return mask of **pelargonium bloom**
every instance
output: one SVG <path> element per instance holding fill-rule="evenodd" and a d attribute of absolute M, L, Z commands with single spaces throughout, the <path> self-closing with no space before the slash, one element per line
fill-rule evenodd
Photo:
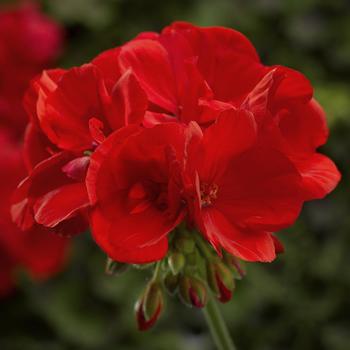
<path fill-rule="evenodd" d="M 296 219 L 305 201 L 323 197 L 334 189 L 341 176 L 331 160 L 317 152 L 317 148 L 326 142 L 328 134 L 324 113 L 314 98 L 311 83 L 300 73 L 287 67 L 263 65 L 251 43 L 240 32 L 220 27 L 203 28 L 178 21 L 159 33 L 143 33 L 124 45 L 104 52 L 87 64 L 67 70 L 46 71 L 34 81 L 26 99 L 26 109 L 32 117 L 26 140 L 26 151 L 30 172 L 28 179 L 19 187 L 13 209 L 17 218 L 22 218 L 25 213 L 31 213 L 29 220 L 48 227 L 63 226 L 69 230 L 69 221 L 81 216 L 88 217 L 94 239 L 112 259 L 129 263 L 144 263 L 164 258 L 168 249 L 168 236 L 182 220 L 200 232 L 220 254 L 223 250 L 248 261 L 272 261 L 283 248 L 273 233 L 292 224 Z M 45 171 L 55 174 L 52 183 L 39 189 L 35 181 L 45 175 Z M 60 206 L 63 193 L 69 202 L 63 211 Z M 60 163 L 61 156 L 67 163 Z"/>

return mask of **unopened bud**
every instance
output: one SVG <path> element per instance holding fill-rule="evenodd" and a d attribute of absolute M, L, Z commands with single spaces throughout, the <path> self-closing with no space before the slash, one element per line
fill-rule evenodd
<path fill-rule="evenodd" d="M 229 301 L 232 297 L 232 293 L 234 289 L 235 285 L 234 279 L 232 273 L 228 267 L 220 261 L 216 261 L 207 263 L 207 275 L 208 283 L 210 287 L 220 301 L 224 303 Z"/>
<path fill-rule="evenodd" d="M 246 274 L 245 265 L 244 267 L 244 262 L 239 260 L 239 259 L 226 252 L 224 252 L 224 260 L 227 265 L 231 270 L 233 274 L 235 279 L 242 279 Z"/>
<path fill-rule="evenodd" d="M 138 325 L 139 330 L 143 331 L 147 330 L 153 326 L 159 317 L 161 312 L 163 308 L 164 301 L 163 300 L 163 294 L 160 285 L 156 282 L 151 281 L 148 285 L 145 291 L 136 303 L 135 306 L 136 317 Z"/>
<path fill-rule="evenodd" d="M 175 295 L 176 292 L 178 287 L 179 281 L 178 275 L 173 275 L 172 273 L 168 273 L 164 280 L 164 284 L 166 289 L 171 296 Z"/>
<path fill-rule="evenodd" d="M 207 302 L 207 290 L 205 284 L 197 278 L 193 277 L 186 276 L 182 276 L 180 280 L 179 289 L 180 296 L 182 300 L 186 305 L 201 308 L 205 306 Z"/>
<path fill-rule="evenodd" d="M 117 276 L 125 272 L 129 267 L 129 265 L 128 264 L 115 261 L 108 257 L 107 258 L 105 270 L 105 273 L 109 275 L 115 275 Z"/>
<path fill-rule="evenodd" d="M 181 236 L 176 238 L 175 245 L 177 249 L 181 252 L 185 254 L 189 254 L 193 252 L 195 247 L 195 243 L 193 239 L 190 237 L 186 235 L 181 235 Z"/>
<path fill-rule="evenodd" d="M 168 264 L 173 274 L 176 275 L 182 270 L 185 264 L 186 260 L 183 254 L 179 252 L 173 252 L 169 255 L 168 260 Z"/>

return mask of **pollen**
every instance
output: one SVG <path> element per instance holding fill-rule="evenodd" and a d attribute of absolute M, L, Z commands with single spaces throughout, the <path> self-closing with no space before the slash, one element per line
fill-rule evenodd
<path fill-rule="evenodd" d="M 219 188 L 217 184 L 214 183 L 212 184 L 201 183 L 200 187 L 201 205 L 202 207 L 206 207 L 212 205 L 215 200 L 217 199 L 218 191 Z"/>

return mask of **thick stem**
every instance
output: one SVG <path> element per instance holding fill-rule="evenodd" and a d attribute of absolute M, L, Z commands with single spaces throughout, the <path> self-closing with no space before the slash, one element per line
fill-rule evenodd
<path fill-rule="evenodd" d="M 206 320 L 213 338 L 218 350 L 236 350 L 236 349 L 231 338 L 224 320 L 221 314 L 217 304 L 213 297 L 210 297 L 207 305 L 203 310 Z"/>

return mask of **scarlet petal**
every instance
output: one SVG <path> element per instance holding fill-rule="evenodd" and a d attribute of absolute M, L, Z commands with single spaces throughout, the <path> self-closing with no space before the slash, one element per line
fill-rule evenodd
<path fill-rule="evenodd" d="M 217 208 L 229 218 L 250 227 L 254 227 L 269 231 L 273 231 L 284 228 L 292 224 L 296 219 L 300 212 L 304 200 L 302 189 L 302 180 L 298 171 L 290 160 L 282 154 L 272 149 L 262 147 L 253 149 L 239 157 L 230 161 L 226 166 L 224 175 L 216 182 L 219 188 L 220 194 L 215 204 Z"/>
<path fill-rule="evenodd" d="M 100 86 L 100 81 L 97 75 L 96 67 L 90 64 L 78 68 L 74 68 L 69 71 L 63 76 L 58 84 L 57 89 L 48 96 L 43 106 L 38 111 L 38 115 L 42 128 L 53 143 L 63 149 L 72 150 L 83 150 L 90 149 L 93 140 L 90 135 L 88 122 L 92 117 L 101 116 L 101 104 L 99 92 Z"/>
<path fill-rule="evenodd" d="M 176 92 L 174 78 L 167 52 L 157 41 L 145 39 L 143 40 L 134 40 L 123 46 L 119 57 L 120 65 L 123 71 L 125 71 L 131 68 L 145 91 L 150 101 L 170 112 L 176 112 L 177 108 L 176 103 Z"/>
<path fill-rule="evenodd" d="M 318 153 L 316 153 L 309 156 L 294 159 L 294 163 L 300 172 L 303 180 L 303 186 L 305 189 L 307 200 L 323 198 L 332 191 L 333 191 L 341 179 L 341 175 L 335 164 L 327 157 Z"/>
<path fill-rule="evenodd" d="M 38 164 L 27 178 L 18 187 L 14 195 L 11 211 L 13 219 L 24 229 L 30 228 L 33 224 L 33 216 L 37 220 L 46 225 L 55 226 L 74 215 L 80 215 L 80 210 L 86 208 L 89 202 L 84 182 L 78 182 L 65 174 L 62 169 L 66 164 L 75 159 L 75 155 L 67 152 L 61 152 Z"/>
<path fill-rule="evenodd" d="M 301 73 L 297 71 L 287 67 L 279 66 L 275 66 L 271 69 L 277 70 L 278 74 L 285 76 L 278 87 L 274 97 L 274 107 L 280 106 L 285 106 L 292 103 L 300 102 L 307 103 L 312 97 L 313 93 L 313 89 L 309 80 Z"/>
<path fill-rule="evenodd" d="M 34 206 L 35 218 L 36 222 L 48 227 L 54 227 L 59 223 L 77 214 L 80 210 L 88 207 L 89 203 L 85 186 L 83 183 L 76 183 L 63 186 L 46 194 L 40 198 L 37 199 Z"/>
<path fill-rule="evenodd" d="M 279 254 L 284 253 L 285 250 L 283 245 L 279 239 L 274 235 L 271 235 L 272 239 L 273 239 L 275 248 L 276 254 Z"/>
<path fill-rule="evenodd" d="M 106 180 L 101 181 L 101 187 L 96 186 L 98 176 L 101 176 L 100 170 L 103 165 L 104 161 L 109 153 L 114 149 L 114 152 L 118 152 L 120 148 L 128 137 L 139 132 L 142 129 L 137 125 L 130 125 L 114 132 L 104 141 L 92 155 L 90 159 L 90 163 L 88 171 L 86 178 L 86 184 L 89 196 L 90 202 L 93 204 L 95 204 L 97 200 L 97 190 L 101 191 L 102 193 L 108 193 L 111 189 L 109 185 L 113 185 L 114 182 L 110 183 L 110 178 L 107 177 Z M 104 188 L 106 191 L 104 192 Z"/>
<path fill-rule="evenodd" d="M 37 113 L 37 109 L 40 108 L 40 104 L 43 103 L 43 100 L 46 99 L 48 94 L 54 91 L 57 87 L 57 83 L 66 71 L 62 69 L 54 69 L 50 70 L 44 70 L 40 75 L 36 77 L 31 81 L 28 89 L 24 97 L 24 107 L 26 111 L 30 118 L 30 121 L 39 128 L 39 123 Z"/>
<path fill-rule="evenodd" d="M 322 108 L 317 102 L 317 101 L 313 99 L 307 104 L 297 105 L 293 108 L 280 119 L 279 126 L 283 136 L 291 148 L 295 152 L 314 152 L 316 148 L 322 145 L 326 142 L 329 133 L 324 112 Z"/>
<path fill-rule="evenodd" d="M 279 85 L 283 79 L 281 72 L 275 69 L 268 72 L 258 83 L 254 88 L 247 96 L 243 102 L 241 107 L 246 109 L 254 114 L 255 117 L 258 122 L 262 121 L 262 119 L 268 115 L 268 108 L 271 98 L 275 92 Z"/>
<path fill-rule="evenodd" d="M 172 45 L 178 45 L 170 50 L 172 57 L 180 56 L 178 60 L 183 59 L 183 54 L 187 57 L 198 57 L 198 66 L 199 70 L 215 94 L 215 98 L 226 102 L 234 100 L 239 101 L 251 90 L 262 77 L 266 71 L 260 63 L 256 51 L 253 46 L 245 36 L 234 30 L 221 27 L 210 27 L 204 28 L 195 26 L 189 23 L 181 22 L 176 22 L 162 31 L 160 40 L 166 48 Z M 176 71 L 178 76 L 179 67 Z M 186 45 L 184 41 L 188 41 Z"/>
<path fill-rule="evenodd" d="M 256 141 L 256 124 L 253 116 L 248 112 L 241 110 L 236 110 L 233 109 L 222 112 L 216 123 L 205 130 L 201 147 L 201 151 L 195 150 L 193 156 L 198 157 L 199 169 L 203 181 L 209 181 L 213 180 L 221 174 L 226 169 L 222 165 L 230 158 L 236 156 L 250 148 Z"/>
<path fill-rule="evenodd" d="M 117 63 L 121 48 L 119 47 L 110 49 L 103 52 L 93 59 L 91 63 L 97 67 L 107 87 L 108 91 L 111 91 L 113 87 L 119 78 L 121 74 L 120 69 Z"/>
<path fill-rule="evenodd" d="M 168 248 L 167 238 L 159 236 L 159 232 L 166 232 L 169 228 L 160 226 L 159 217 L 154 213 L 153 218 L 149 211 L 129 216 L 126 212 L 124 217 L 118 218 L 118 221 L 113 225 L 110 218 L 106 218 L 104 214 L 101 210 L 97 209 L 93 213 L 91 218 L 92 234 L 97 244 L 113 259 L 117 261 L 129 263 L 147 263 L 159 260 L 163 258 L 167 252 Z M 149 217 L 154 220 L 152 224 L 149 220 Z M 148 239 L 153 243 L 146 243 Z"/>
<path fill-rule="evenodd" d="M 249 261 L 253 261 L 270 262 L 276 258 L 274 242 L 270 234 L 266 232 L 240 229 L 235 226 L 219 211 L 215 209 L 211 209 L 209 210 L 204 210 L 202 219 L 205 229 L 205 233 L 211 243 L 211 241 L 217 242 L 230 253 L 239 258 Z"/>
<path fill-rule="evenodd" d="M 164 123 L 173 122 L 178 122 L 178 119 L 174 117 L 164 113 L 161 113 L 146 111 L 143 123 L 143 127 L 150 128 L 156 125 Z"/>
<path fill-rule="evenodd" d="M 41 130 L 35 125 L 35 124 L 31 123 L 27 126 L 24 138 L 24 158 L 27 169 L 30 171 L 39 163 L 44 160 L 48 158 L 52 155 L 52 152 L 56 151 L 56 147 L 52 144 Z"/>
<path fill-rule="evenodd" d="M 137 80 L 131 70 L 127 70 L 118 81 L 114 87 L 112 93 L 112 105 L 111 111 L 108 115 L 109 123 L 113 130 L 131 124 L 141 124 L 148 105 L 147 96 Z"/>

